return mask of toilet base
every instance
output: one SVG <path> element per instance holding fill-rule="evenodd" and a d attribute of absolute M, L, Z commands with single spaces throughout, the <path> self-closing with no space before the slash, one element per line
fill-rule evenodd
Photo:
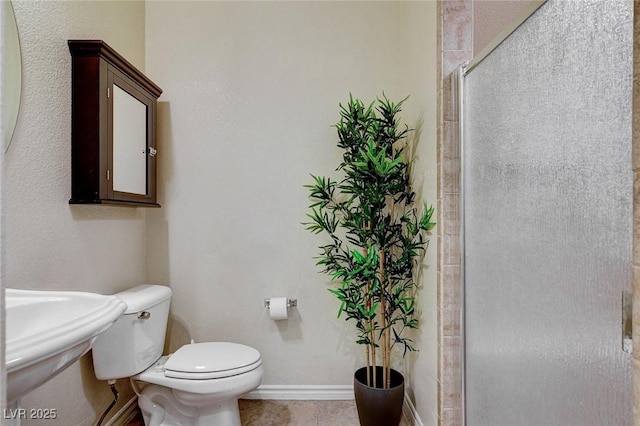
<path fill-rule="evenodd" d="M 211 405 L 200 406 L 185 405 L 176 399 L 171 389 L 162 386 L 149 384 L 138 397 L 138 404 L 142 412 L 146 426 L 241 426 L 237 398 L 219 400 Z"/>

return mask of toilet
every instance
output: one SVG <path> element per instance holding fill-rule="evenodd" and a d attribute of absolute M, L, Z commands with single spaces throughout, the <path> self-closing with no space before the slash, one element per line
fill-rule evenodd
<path fill-rule="evenodd" d="M 165 338 L 171 294 L 170 288 L 158 285 L 141 285 L 115 295 L 127 304 L 127 310 L 107 331 L 97 337 L 92 349 L 95 374 L 98 379 L 112 381 L 130 376 L 146 426 L 241 426 L 237 401 L 240 396 L 257 388 L 261 383 L 264 374 L 260 352 L 251 347 L 236 343 L 222 342 L 193 343 L 185 345 L 169 356 L 162 356 Z"/>

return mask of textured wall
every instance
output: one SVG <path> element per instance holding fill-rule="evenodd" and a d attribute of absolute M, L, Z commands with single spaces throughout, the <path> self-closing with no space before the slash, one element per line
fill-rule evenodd
<path fill-rule="evenodd" d="M 473 54 L 473 2 L 469 0 L 462 1 L 445 1 L 441 3 L 441 35 L 442 57 L 440 70 L 441 74 L 441 109 L 438 157 L 438 202 L 442 206 L 438 213 L 438 238 L 440 242 L 438 256 L 438 401 L 439 425 L 448 426 L 460 425 L 462 421 L 462 371 L 460 313 L 461 306 L 460 281 L 460 177 L 459 122 L 457 79 L 452 72 L 462 63 L 471 59 Z"/>
<path fill-rule="evenodd" d="M 634 173 L 634 198 L 633 203 L 634 207 L 633 230 L 633 336 L 633 390 L 634 402 L 633 407 L 634 425 L 640 426 L 640 2 L 634 2 L 634 52 L 633 91 L 632 166 Z"/>
<path fill-rule="evenodd" d="M 435 176 L 435 3 L 405 5 L 401 2 L 260 2 L 246 3 L 196 2 L 192 3 L 154 2 L 147 3 L 147 72 L 165 90 L 160 104 L 159 161 L 161 210 L 149 212 L 149 280 L 169 284 L 174 289 L 172 346 L 182 343 L 189 337 L 202 340 L 228 340 L 252 345 L 261 351 L 266 365 L 265 385 L 350 385 L 354 368 L 363 363 L 363 351 L 353 344 L 353 326 L 335 318 L 338 303 L 326 290 L 328 278 L 318 273 L 313 258 L 323 240 L 306 232 L 302 226 L 308 203 L 303 185 L 310 182 L 309 173 L 332 175 L 341 158 L 332 124 L 337 120 L 338 102 L 346 101 L 350 93 L 370 101 L 384 90 L 393 100 L 412 94 L 403 118 L 413 127 L 421 116 L 424 120 L 422 152 L 424 194 L 434 202 Z M 424 316 L 425 326 L 418 360 L 411 360 L 418 406 L 428 421 L 435 406 L 435 264 L 427 260 Z M 298 307 L 287 322 L 273 323 L 262 305 L 262 298 L 283 295 L 298 298 Z M 435 254 L 435 237 L 430 252 Z"/>
<path fill-rule="evenodd" d="M 5 340 L 4 287 L 2 269 L 3 238 L 1 237 L 4 233 L 3 223 L 0 218 L 0 365 L 5 365 Z M 7 101 L 5 95 L 7 76 L 5 69 L 7 58 L 6 35 L 0 41 L 0 79 L 3 87 L 0 91 L 0 117 L 5 117 L 7 109 L 6 105 Z M 0 409 L 6 409 L 6 373 L 5 368 L 0 368 Z M 6 32 L 7 25 L 6 23 L 8 19 L 13 19 L 13 16 L 10 17 L 6 7 L 0 7 L 0 20 L 3 26 L 3 33 Z M 4 149 L 0 149 L 0 214 L 2 210 L 2 167 L 4 155 Z M 4 119 L 0 121 L 0 135 L 4 135 L 6 123 Z M 4 136 L 0 136 L 1 146 L 4 146 L 5 141 Z"/>
<path fill-rule="evenodd" d="M 435 118 L 435 3 L 177 3 L 153 2 L 147 4 L 146 73 L 165 90 L 160 107 L 160 184 L 161 210 L 69 206 L 70 184 L 70 60 L 65 41 L 70 38 L 102 38 L 142 70 L 145 64 L 144 5 L 138 2 L 19 2 L 16 6 L 24 54 L 24 103 L 14 143 L 8 153 L 4 171 L 7 233 L 7 287 L 73 289 L 112 293 L 144 280 L 171 284 L 175 292 L 172 329 L 174 346 L 189 336 L 198 340 L 223 339 L 248 343 L 263 351 L 268 368 L 266 384 L 349 384 L 354 367 L 363 362 L 352 342 L 353 328 L 334 318 L 338 303 L 326 292 L 326 277 L 317 273 L 312 261 L 320 242 L 298 223 L 305 220 L 308 173 L 332 174 L 340 158 L 331 124 L 337 119 L 337 102 L 347 100 L 349 91 L 368 100 L 384 91 L 394 100 L 412 94 L 403 116 L 412 128 L 423 122 L 419 156 L 421 193 L 434 204 Z M 89 356 L 22 400 L 25 408 L 57 408 L 60 424 L 92 424 L 111 398 L 105 384 L 95 381 Z M 435 408 L 435 238 L 424 268 L 423 329 L 417 338 L 421 352 L 409 359 L 406 367 L 416 407 L 426 424 L 433 424 Z M 262 306 L 262 298 L 281 294 L 299 298 L 299 308 L 285 325 L 271 322 Z"/>
<path fill-rule="evenodd" d="M 484 47 L 491 43 L 501 31 L 512 23 L 512 21 L 528 7 L 531 0 L 502 0 L 498 1 L 476 0 L 473 3 L 473 50 L 476 54 L 481 52 Z"/>
<path fill-rule="evenodd" d="M 67 203 L 70 196 L 70 57 L 66 39 L 77 38 L 103 39 L 138 67 L 144 68 L 144 2 L 48 2 L 14 1 L 23 57 L 23 95 L 20 116 L 13 141 L 5 157 L 3 175 L 3 209 L 5 238 L 3 248 L 5 273 L 4 284 L 7 288 L 84 290 L 101 293 L 112 293 L 145 280 L 145 219 L 143 210 L 97 206 L 71 206 Z M 94 378 L 90 356 L 86 356 L 53 380 L 23 398 L 23 408 L 56 408 L 59 419 L 46 424 L 59 425 L 82 425 L 94 423 L 112 399 L 106 382 L 99 382 Z M 43 421 L 25 421 L 22 425 L 39 424 Z M 125 381 L 119 387 L 125 391 L 128 385 Z M 124 391 L 123 401 L 129 398 Z"/>
<path fill-rule="evenodd" d="M 434 205 L 438 211 L 443 208 L 437 199 L 437 154 L 436 150 L 437 128 L 437 71 L 438 61 L 437 28 L 436 21 L 438 13 L 436 2 L 405 2 L 403 6 L 402 23 L 403 38 L 402 92 L 412 95 L 402 115 L 409 125 L 416 128 L 420 136 L 414 173 L 415 188 L 420 198 Z M 437 307 L 437 252 L 438 248 L 437 231 L 434 229 L 430 238 L 430 245 L 422 265 L 422 286 L 418 300 L 421 310 L 421 328 L 415 335 L 415 340 L 418 351 L 407 357 L 407 380 L 409 388 L 408 393 L 424 425 L 437 425 Z"/>

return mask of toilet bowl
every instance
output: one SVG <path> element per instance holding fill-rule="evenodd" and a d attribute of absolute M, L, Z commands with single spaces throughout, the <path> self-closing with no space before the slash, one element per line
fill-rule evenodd
<path fill-rule="evenodd" d="M 232 343 L 220 342 L 208 342 L 185 345 L 172 355 L 163 357 L 143 372 L 132 377 L 136 389 L 140 383 L 156 385 L 144 387 L 140 393 L 139 404 L 147 426 L 154 425 L 219 425 L 240 426 L 240 421 L 237 402 L 239 396 L 258 387 L 262 381 L 263 369 L 259 352 L 251 347 Z M 144 399 L 146 403 L 141 403 L 140 397 Z"/>
<path fill-rule="evenodd" d="M 138 404 L 142 412 L 146 426 L 217 426 L 241 426 L 237 402 L 240 396 L 253 390 L 261 384 L 264 372 L 260 353 L 255 349 L 242 344 L 226 342 L 209 342 L 186 344 L 169 356 L 161 356 L 166 328 L 171 291 L 168 287 L 153 285 L 142 285 L 115 295 L 128 304 L 124 315 L 108 330 L 97 339 L 93 347 L 94 368 L 98 379 L 107 380 L 129 377 L 138 397 Z"/>

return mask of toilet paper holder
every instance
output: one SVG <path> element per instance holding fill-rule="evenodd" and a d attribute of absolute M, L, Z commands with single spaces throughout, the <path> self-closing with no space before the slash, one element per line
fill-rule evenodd
<path fill-rule="evenodd" d="M 287 298 L 287 308 L 296 307 L 297 305 L 297 299 L 293 298 Z M 269 298 L 265 298 L 264 300 L 264 304 L 265 308 L 269 309 L 270 307 L 270 300 Z"/>

